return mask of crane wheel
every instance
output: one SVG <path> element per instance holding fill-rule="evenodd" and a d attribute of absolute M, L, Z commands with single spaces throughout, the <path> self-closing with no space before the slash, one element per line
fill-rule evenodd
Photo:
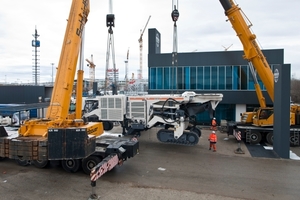
<path fill-rule="evenodd" d="M 256 131 L 252 131 L 250 135 L 250 143 L 253 144 L 257 144 L 261 142 L 262 137 L 260 132 Z"/>
<path fill-rule="evenodd" d="M 63 169 L 67 172 L 74 173 L 78 171 L 80 169 L 81 165 L 81 160 L 79 159 L 69 159 L 67 160 L 62 160 L 61 162 Z"/>
<path fill-rule="evenodd" d="M 22 159 L 21 157 L 20 157 L 16 159 L 17 164 L 19 164 L 21 166 L 26 166 L 30 164 L 29 160 Z"/>
<path fill-rule="evenodd" d="M 48 167 L 49 161 L 47 160 L 32 160 L 32 163 L 35 167 L 40 168 L 45 168 L 47 165 Z"/>
<path fill-rule="evenodd" d="M 90 156 L 82 160 L 82 168 L 84 172 L 85 173 L 89 175 L 91 171 L 96 165 L 102 161 L 102 158 L 95 156 Z"/>
<path fill-rule="evenodd" d="M 274 133 L 270 132 L 266 135 L 266 138 L 267 142 L 271 145 L 273 145 L 273 134 Z"/>
<path fill-rule="evenodd" d="M 200 129 L 196 127 L 193 127 L 190 129 L 190 131 L 195 133 L 199 136 L 197 137 L 201 137 L 202 133 Z"/>

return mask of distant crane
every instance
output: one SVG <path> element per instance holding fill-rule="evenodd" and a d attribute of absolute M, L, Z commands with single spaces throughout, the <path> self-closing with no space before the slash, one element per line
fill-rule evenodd
<path fill-rule="evenodd" d="M 226 47 L 222 45 L 222 46 L 226 52 L 233 44 L 229 45 L 231 46 Z"/>
<path fill-rule="evenodd" d="M 113 95 L 116 95 L 118 90 L 116 73 L 117 71 L 115 62 L 115 58 L 114 41 L 113 32 L 112 27 L 116 26 L 114 22 L 115 18 L 114 14 L 112 14 L 112 0 L 110 0 L 109 3 L 109 14 L 107 14 L 106 19 L 106 24 L 108 28 L 109 26 L 108 33 L 107 47 L 106 62 L 106 72 L 105 81 L 104 92 L 106 95 L 106 90 L 110 82 L 108 74 L 109 68 L 110 49 L 110 47 L 112 52 L 113 68 L 113 74 L 112 87 L 112 91 Z"/>
<path fill-rule="evenodd" d="M 142 40 L 143 34 L 146 28 L 151 17 L 151 15 L 150 15 L 145 26 L 143 30 L 141 30 L 140 38 L 138 39 L 139 43 L 140 53 L 140 67 L 138 75 L 138 79 L 141 80 L 142 78 L 142 74 L 143 72 L 142 67 L 143 69 L 142 64 L 142 59 L 143 43 L 143 38 Z"/>
<path fill-rule="evenodd" d="M 125 61 L 125 91 L 129 90 L 128 89 L 128 81 L 129 83 L 128 76 L 128 64 L 129 54 L 129 50 L 128 48 L 127 55 L 127 59 Z"/>
<path fill-rule="evenodd" d="M 91 60 L 86 59 L 86 60 L 89 64 L 88 63 L 89 69 L 89 89 L 90 91 L 93 87 L 93 82 L 95 82 L 95 66 L 96 66 L 93 62 L 93 55 L 91 55 Z"/>

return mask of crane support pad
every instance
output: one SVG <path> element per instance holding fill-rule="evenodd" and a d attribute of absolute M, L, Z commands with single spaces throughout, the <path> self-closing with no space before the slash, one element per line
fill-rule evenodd
<path fill-rule="evenodd" d="M 89 135 L 86 128 L 59 128 L 55 129 L 48 129 L 48 154 L 49 160 L 73 159 L 79 159 L 84 158 L 90 155 L 95 152 L 96 142 L 96 137 L 93 135 Z"/>
<path fill-rule="evenodd" d="M 101 176 L 115 167 L 119 163 L 119 159 L 117 154 L 111 154 L 104 159 L 91 170 L 91 172 L 90 177 L 91 175 L 91 181 L 95 181 L 101 177 Z"/>

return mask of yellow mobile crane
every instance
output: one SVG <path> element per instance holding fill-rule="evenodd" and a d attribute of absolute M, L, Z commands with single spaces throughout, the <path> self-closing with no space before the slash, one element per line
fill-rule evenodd
<path fill-rule="evenodd" d="M 225 10 L 225 14 L 228 18 L 228 19 L 236 33 L 242 43 L 244 50 L 244 58 L 248 61 L 255 83 L 255 88 L 260 104 L 260 108 L 251 113 L 244 113 L 242 116 L 242 123 L 234 124 L 234 128 L 228 128 L 230 134 L 230 132 L 237 128 L 242 132 L 242 137 L 246 138 L 246 141 L 252 143 L 259 143 L 264 135 L 269 143 L 273 145 L 273 107 L 267 107 L 259 85 L 254 72 L 254 67 L 263 83 L 272 101 L 274 102 L 274 77 L 271 69 L 265 57 L 259 47 L 256 41 L 256 35 L 251 32 L 249 28 L 253 25 L 249 21 L 246 16 L 244 16 L 240 8 L 231 0 L 219 0 Z M 291 145 L 299 145 L 299 138 L 300 124 L 296 124 L 296 118 L 300 118 L 300 107 L 296 105 L 291 105 L 290 123 L 291 127 L 290 132 L 290 141 Z M 246 19 L 250 23 L 246 24 Z"/>
<path fill-rule="evenodd" d="M 26 121 L 20 127 L 16 136 L 5 132 L 3 127 L 1 128 L 2 132 L 0 135 L 0 158 L 8 158 L 15 159 L 21 165 L 27 165 L 31 163 L 37 167 L 42 168 L 46 167 L 50 160 L 57 160 L 61 161 L 62 167 L 69 172 L 76 172 L 81 166 L 85 172 L 89 174 L 92 168 L 96 166 L 105 157 L 110 156 L 121 162 L 137 154 L 138 148 L 138 142 L 124 139 L 110 139 L 109 141 L 103 137 L 99 137 L 104 133 L 102 122 L 88 122 L 82 119 L 80 104 L 76 109 L 75 113 L 69 114 L 69 109 L 73 85 L 77 62 L 83 38 L 84 29 L 90 9 L 90 4 L 89 0 L 73 0 L 71 7 L 65 34 L 60 57 L 57 73 L 50 104 L 47 110 L 46 117 L 42 119 L 30 119 Z M 83 74 L 83 70 L 78 70 L 78 79 L 79 91 L 82 91 Z M 81 100 L 82 96 L 82 92 L 77 92 L 77 100 Z M 118 144 L 110 145 L 115 142 Z"/>

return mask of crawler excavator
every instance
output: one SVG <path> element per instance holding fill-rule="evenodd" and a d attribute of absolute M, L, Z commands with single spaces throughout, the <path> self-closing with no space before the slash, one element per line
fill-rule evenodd
<path fill-rule="evenodd" d="M 138 141 L 133 141 L 129 138 L 108 138 L 102 137 L 104 130 L 101 122 L 86 122 L 81 117 L 81 108 L 76 109 L 76 113 L 69 113 L 69 109 L 76 69 L 77 62 L 80 50 L 82 50 L 82 42 L 84 34 L 84 29 L 90 9 L 90 4 L 89 0 L 73 0 L 71 7 L 64 38 L 55 82 L 53 90 L 50 104 L 47 110 L 46 117 L 42 119 L 30 119 L 24 122 L 20 127 L 17 133 L 10 132 L 1 127 L 0 132 L 0 159 L 6 158 L 15 159 L 21 165 L 25 165 L 32 164 L 39 168 L 45 168 L 50 160 L 60 161 L 63 168 L 69 172 L 75 172 L 82 166 L 84 172 L 88 173 L 104 158 L 111 156 L 116 164 L 136 155 L 138 151 Z M 77 100 L 82 100 L 82 85 L 83 71 L 78 69 L 78 77 Z M 114 167 L 110 165 L 110 169 Z M 81 105 L 81 102 L 76 105 Z"/>
<path fill-rule="evenodd" d="M 228 134 L 233 135 L 235 130 L 238 129 L 242 134 L 242 138 L 245 138 L 247 143 L 248 142 L 255 144 L 261 142 L 262 138 L 266 137 L 268 143 L 273 144 L 273 126 L 274 118 L 273 107 L 267 107 L 259 85 L 257 81 L 255 72 L 254 71 L 254 67 L 264 85 L 271 100 L 274 102 L 274 77 L 271 69 L 265 57 L 259 47 L 256 41 L 256 35 L 251 32 L 250 28 L 252 25 L 237 5 L 231 0 L 219 0 L 225 10 L 225 14 L 228 18 L 227 21 L 229 21 L 234 29 L 242 44 L 244 49 L 244 57 L 249 63 L 250 69 L 254 79 L 256 91 L 260 105 L 260 107 L 251 112 L 242 113 L 241 122 L 228 124 Z M 300 121 L 300 107 L 297 105 L 291 105 L 290 110 L 290 145 L 299 145 Z M 248 23 L 247 25 L 246 19 Z"/>

